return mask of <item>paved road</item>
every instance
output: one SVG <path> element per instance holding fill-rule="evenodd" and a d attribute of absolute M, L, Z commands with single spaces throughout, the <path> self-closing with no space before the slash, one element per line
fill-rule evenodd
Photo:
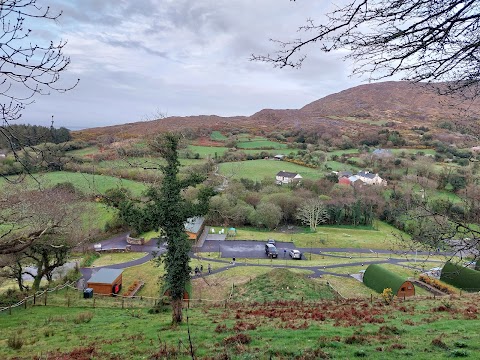
<path fill-rule="evenodd" d="M 208 259 L 207 262 L 218 262 L 235 266 L 261 266 L 279 268 L 295 268 L 312 271 L 311 277 L 320 277 L 327 274 L 342 277 L 349 277 L 348 274 L 335 273 L 335 269 L 343 267 L 365 266 L 365 268 L 370 264 L 379 264 L 384 263 L 397 264 L 405 261 L 405 258 L 394 258 L 394 254 L 389 250 L 370 249 L 348 248 L 297 248 L 302 252 L 310 252 L 316 254 L 321 254 L 328 257 L 347 258 L 347 255 L 341 255 L 341 253 L 351 253 L 366 254 L 363 258 L 371 258 L 372 260 L 360 262 L 354 262 L 324 266 L 316 266 L 308 267 L 297 265 L 285 265 L 282 261 L 284 257 L 289 259 L 288 250 L 295 248 L 293 242 L 277 242 L 276 246 L 279 250 L 279 259 L 273 259 L 270 264 L 231 264 L 231 258 L 253 258 L 263 259 L 267 258 L 264 249 L 264 242 L 243 240 L 228 241 L 206 240 L 200 247 L 196 248 L 197 253 L 210 252 L 220 252 L 222 259 Z M 153 252 L 162 253 L 166 251 L 165 246 L 157 246 L 157 239 L 153 239 L 144 245 L 132 245 L 132 251 L 141 252 L 148 252 L 149 254 L 139 259 L 119 264 L 104 266 L 109 268 L 122 269 L 145 263 L 153 258 Z M 102 242 L 101 243 L 103 249 L 126 247 L 126 233 L 124 233 Z M 93 271 L 100 269 L 101 267 L 94 268 L 84 268 L 80 269 L 84 279 L 88 280 L 91 276 Z M 387 254 L 393 254 L 388 258 L 377 258 L 376 253 Z M 224 271 L 230 267 L 214 270 L 212 274 Z M 417 255 L 425 255 L 430 254 L 427 252 L 418 252 Z M 413 266 L 407 266 L 410 268 L 420 270 Z M 415 252 L 410 252 L 409 255 L 415 255 Z M 191 257 L 197 257 L 192 252 Z M 335 255 L 327 253 L 340 253 Z M 205 270 L 203 275 L 206 275 Z"/>

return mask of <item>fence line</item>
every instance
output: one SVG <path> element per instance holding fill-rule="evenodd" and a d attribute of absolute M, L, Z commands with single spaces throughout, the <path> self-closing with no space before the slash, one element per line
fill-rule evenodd
<path fill-rule="evenodd" d="M 72 286 L 71 285 L 76 282 L 68 282 L 62 285 L 58 285 L 54 288 L 50 289 L 51 288 L 48 288 L 42 291 L 38 291 L 31 295 L 27 297 L 26 297 L 17 303 L 6 307 L 0 308 L 0 312 L 6 311 L 7 310 L 11 311 L 11 309 L 25 304 L 29 301 L 27 300 L 36 299 L 36 297 L 40 297 L 48 292 L 51 292 L 61 290 L 68 286 Z"/>
<path fill-rule="evenodd" d="M 38 291 L 31 295 L 12 305 L 0 308 L 0 313 L 8 310 L 10 315 L 13 309 L 23 305 L 27 309 L 28 302 L 33 300 L 33 305 L 43 305 L 47 306 L 47 294 L 66 289 L 66 294 L 49 297 L 50 301 L 50 306 L 75 307 L 122 308 L 136 308 L 135 303 L 138 308 L 152 307 L 162 303 L 163 299 L 160 297 L 138 296 L 128 297 L 118 296 L 112 297 L 111 295 L 97 294 L 92 298 L 84 299 L 81 300 L 81 306 L 79 306 L 78 297 L 75 301 L 75 292 L 79 293 L 80 297 L 83 295 L 83 289 L 79 289 L 74 286 L 75 282 L 69 282 L 52 288 L 48 288 L 42 291 Z M 235 286 L 232 282 L 232 286 L 227 297 L 222 299 L 210 299 L 194 298 L 184 299 L 185 307 L 198 306 L 203 303 L 204 305 L 217 303 L 226 307 L 229 303 L 235 303 Z M 343 296 L 329 283 L 327 284 L 338 296 L 343 301 L 365 301 L 382 300 L 380 294 L 372 294 L 368 297 L 347 298 Z M 396 301 L 410 301 L 443 298 L 435 295 L 427 295 L 402 298 L 396 298 Z M 480 297 L 480 292 L 476 293 L 461 292 L 460 296 L 465 297 Z M 332 301 L 324 299 L 306 299 L 305 303 L 317 304 L 323 301 Z M 282 300 L 276 299 L 270 299 L 270 301 L 279 300 L 274 306 L 281 306 Z M 75 290 L 72 297 L 68 292 L 69 288 Z M 43 304 L 35 302 L 43 296 Z M 293 301 L 301 301 L 299 300 L 288 300 L 288 302 Z M 446 295 L 447 297 L 460 295 Z M 263 301 L 268 301 L 265 297 Z"/>

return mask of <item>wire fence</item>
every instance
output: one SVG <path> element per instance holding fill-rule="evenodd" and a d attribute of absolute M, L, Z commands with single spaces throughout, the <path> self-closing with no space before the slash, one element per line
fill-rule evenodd
<path fill-rule="evenodd" d="M 11 315 L 15 309 L 26 309 L 35 306 L 47 306 L 81 308 L 107 308 L 130 309 L 153 309 L 163 306 L 168 306 L 168 299 L 164 297 L 131 296 L 133 297 L 105 295 L 96 293 L 93 297 L 85 297 L 83 289 L 79 289 L 75 286 L 75 282 L 68 282 L 62 285 L 36 292 L 16 303 L 8 306 L 0 307 L 0 314 L 6 313 Z M 274 298 L 263 297 L 262 301 L 257 301 L 257 303 L 262 303 L 272 302 L 276 306 L 282 306 L 282 301 L 286 303 L 294 301 L 307 304 L 318 304 L 324 301 L 335 301 L 338 303 L 349 303 L 357 301 L 367 301 L 372 303 L 384 300 L 380 294 L 372 294 L 368 297 L 347 298 L 343 296 L 330 284 L 326 281 L 326 285 L 333 291 L 334 299 L 318 299 L 299 297 L 298 299 L 282 300 Z M 212 306 L 221 306 L 226 308 L 232 305 L 244 302 L 241 298 L 236 298 L 236 287 L 233 283 L 226 298 L 218 299 L 192 298 L 184 299 L 184 308 L 190 308 Z M 397 301 L 415 301 L 427 299 L 432 299 L 443 298 L 443 296 L 433 295 L 426 296 L 419 296 L 403 297 L 397 298 Z M 480 300 L 480 292 L 470 292 L 461 291 L 460 297 L 474 297 Z"/>

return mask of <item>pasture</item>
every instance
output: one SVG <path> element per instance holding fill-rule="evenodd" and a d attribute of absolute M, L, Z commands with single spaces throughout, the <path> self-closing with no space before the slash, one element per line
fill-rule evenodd
<path fill-rule="evenodd" d="M 225 176 L 236 179 L 245 178 L 253 180 L 260 181 L 266 178 L 269 178 L 275 181 L 275 175 L 280 171 L 284 170 L 289 172 L 298 173 L 304 178 L 314 180 L 323 177 L 322 172 L 317 169 L 308 168 L 303 166 L 288 162 L 283 161 L 267 160 L 262 159 L 260 160 L 255 160 L 236 162 L 223 163 L 219 164 L 219 173 Z"/>

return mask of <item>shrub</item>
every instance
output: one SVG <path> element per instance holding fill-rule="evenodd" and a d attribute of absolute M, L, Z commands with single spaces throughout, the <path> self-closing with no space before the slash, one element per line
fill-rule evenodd
<path fill-rule="evenodd" d="M 448 349 L 448 345 L 446 345 L 440 338 L 436 338 L 432 340 L 431 344 L 436 347 L 438 347 L 442 349 Z"/>
<path fill-rule="evenodd" d="M 89 323 L 92 319 L 94 315 L 92 312 L 88 311 L 80 313 L 79 313 L 73 320 L 75 324 Z"/>
<path fill-rule="evenodd" d="M 367 357 L 367 355 L 365 351 L 363 350 L 358 350 L 354 352 L 354 356 L 357 357 Z"/>
<path fill-rule="evenodd" d="M 248 344 L 251 342 L 251 338 L 250 335 L 241 333 L 240 333 L 233 336 L 222 339 L 225 345 L 234 344 Z"/>
<path fill-rule="evenodd" d="M 466 350 L 460 349 L 455 349 L 451 351 L 450 356 L 453 357 L 468 357 L 468 352 Z"/>
<path fill-rule="evenodd" d="M 82 261 L 81 267 L 90 267 L 96 259 L 98 259 L 100 256 L 101 255 L 96 252 L 89 252 L 91 253 L 87 253 Z"/>
<path fill-rule="evenodd" d="M 393 292 L 391 288 L 385 288 L 382 293 L 381 295 L 386 304 L 389 305 L 393 300 L 394 296 Z"/>
<path fill-rule="evenodd" d="M 8 347 L 15 350 L 19 350 L 24 344 L 24 340 L 20 337 L 15 334 L 13 336 L 8 338 L 7 343 Z"/>
<path fill-rule="evenodd" d="M 434 278 L 431 278 L 423 274 L 419 276 L 419 280 L 439 290 L 448 294 L 455 294 L 456 292 L 454 288 L 441 282 Z"/>

